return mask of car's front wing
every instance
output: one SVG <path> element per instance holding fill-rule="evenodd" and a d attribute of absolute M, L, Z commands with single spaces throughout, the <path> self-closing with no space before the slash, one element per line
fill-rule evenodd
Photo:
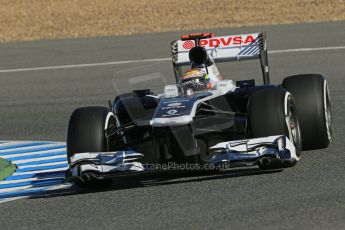
<path fill-rule="evenodd" d="M 231 141 L 219 143 L 211 148 L 212 156 L 209 160 L 208 164 L 215 167 L 223 165 L 234 166 L 242 166 L 257 165 L 261 166 L 268 165 L 272 162 L 279 163 L 280 167 L 286 167 L 294 165 L 300 158 L 296 155 L 296 150 L 294 144 L 285 136 L 270 136 L 268 137 Z M 79 153 L 70 158 L 70 167 L 66 172 L 67 178 L 73 180 L 73 178 L 86 179 L 91 175 L 96 178 L 115 177 L 119 175 L 131 173 L 139 173 L 151 170 L 146 167 L 146 165 L 137 161 L 144 155 L 135 151 L 125 150 L 126 151 L 106 152 L 101 152 Z"/>

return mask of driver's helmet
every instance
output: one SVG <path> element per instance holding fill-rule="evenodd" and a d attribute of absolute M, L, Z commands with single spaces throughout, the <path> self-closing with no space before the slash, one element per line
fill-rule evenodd
<path fill-rule="evenodd" d="M 189 95 L 191 95 L 197 92 L 205 91 L 211 88 L 208 75 L 204 70 L 200 69 L 192 69 L 187 71 L 181 76 L 180 81 L 180 85 L 185 93 Z"/>

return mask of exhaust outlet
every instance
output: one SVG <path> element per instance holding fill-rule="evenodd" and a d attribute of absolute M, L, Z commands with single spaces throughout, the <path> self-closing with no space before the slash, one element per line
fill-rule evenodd
<path fill-rule="evenodd" d="M 96 180 L 96 177 L 94 173 L 90 172 L 85 172 L 81 177 L 81 179 L 85 182 L 91 182 Z"/>

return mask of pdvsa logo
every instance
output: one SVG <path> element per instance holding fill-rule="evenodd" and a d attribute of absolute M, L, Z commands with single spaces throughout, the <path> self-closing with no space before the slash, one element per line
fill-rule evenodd
<path fill-rule="evenodd" d="M 188 40 L 184 42 L 182 46 L 183 46 L 184 49 L 190 49 L 194 47 L 195 46 L 194 41 L 190 40 Z"/>
<path fill-rule="evenodd" d="M 220 37 L 216 38 L 204 39 L 200 40 L 199 44 L 203 47 L 207 47 L 212 48 L 220 46 L 222 47 L 226 47 L 240 45 L 247 45 L 255 42 L 255 39 L 253 35 L 248 35 L 244 36 L 236 36 Z M 190 40 L 186 40 L 182 45 L 184 49 L 190 49 L 194 47 L 194 41 Z"/>

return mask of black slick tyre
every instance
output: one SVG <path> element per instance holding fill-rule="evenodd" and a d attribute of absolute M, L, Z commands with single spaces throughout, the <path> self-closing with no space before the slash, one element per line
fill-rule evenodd
<path fill-rule="evenodd" d="M 277 87 L 271 87 L 255 91 L 250 97 L 248 105 L 248 133 L 251 138 L 266 137 L 276 135 L 284 135 L 288 137 L 290 141 L 294 143 L 297 157 L 300 157 L 302 148 L 301 135 L 296 107 L 291 94 L 284 89 Z M 259 164 L 259 167 L 265 169 L 289 167 L 293 165 L 279 165 L 276 167 L 273 165 Z"/>
<path fill-rule="evenodd" d="M 72 114 L 69 121 L 67 137 L 67 153 L 68 161 L 70 161 L 70 158 L 76 154 L 86 152 L 101 152 L 112 151 L 113 146 L 110 145 L 105 136 L 105 130 L 114 126 L 116 126 L 116 121 L 114 115 L 110 112 L 108 108 L 104 107 L 83 107 L 75 110 Z M 78 180 L 74 182 L 80 187 L 102 187 L 111 184 L 111 180 L 98 180 L 94 178 L 93 180 L 87 181 Z"/>
<path fill-rule="evenodd" d="M 282 87 L 289 91 L 292 95 L 295 101 L 299 116 L 299 120 L 301 129 L 303 150 L 319 149 L 328 147 L 332 139 L 331 118 L 331 106 L 327 80 L 322 75 L 316 74 L 302 74 L 288 77 L 283 80 Z"/>

